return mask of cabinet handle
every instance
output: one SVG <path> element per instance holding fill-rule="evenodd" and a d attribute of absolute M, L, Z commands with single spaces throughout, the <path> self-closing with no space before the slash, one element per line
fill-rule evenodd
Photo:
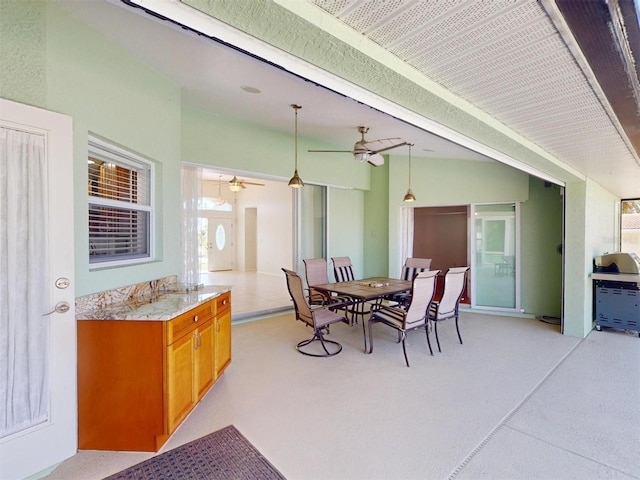
<path fill-rule="evenodd" d="M 197 315 L 195 315 L 193 320 L 195 321 L 193 322 L 198 322 L 199 319 Z"/>
<path fill-rule="evenodd" d="M 220 332 L 220 323 L 219 319 L 216 319 L 216 332 Z"/>

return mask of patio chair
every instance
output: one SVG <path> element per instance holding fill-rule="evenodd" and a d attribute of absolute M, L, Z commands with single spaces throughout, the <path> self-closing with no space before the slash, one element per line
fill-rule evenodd
<path fill-rule="evenodd" d="M 336 282 L 340 282 L 351 281 L 355 280 L 352 263 L 349 257 L 332 257 L 333 266 L 334 270 L 334 274 Z"/>
<path fill-rule="evenodd" d="M 350 303 L 349 297 L 330 295 L 326 292 L 322 292 L 313 288 L 316 285 L 321 285 L 330 283 L 328 278 L 327 269 L 327 261 L 323 258 L 315 258 L 311 259 L 302 259 L 305 266 L 306 278 L 308 289 L 308 303 L 311 305 L 319 305 L 342 304 L 344 309 L 346 304 Z"/>
<path fill-rule="evenodd" d="M 332 257 L 332 260 L 334 268 L 334 275 L 336 282 L 340 282 L 355 281 L 355 276 L 353 270 L 353 266 L 350 257 Z M 351 315 L 352 323 L 357 323 L 359 318 L 364 319 L 365 316 L 370 314 L 372 308 L 376 306 L 380 302 L 368 302 L 356 301 L 352 299 L 352 304 Z"/>
<path fill-rule="evenodd" d="M 310 339 L 304 340 L 297 344 L 296 349 L 301 353 L 305 355 L 317 357 L 328 357 L 336 355 L 342 350 L 342 345 L 335 341 L 324 338 L 325 333 L 329 333 L 329 326 L 334 323 L 341 322 L 349 323 L 346 317 L 331 310 L 326 306 L 316 307 L 312 309 L 307 302 L 304 292 L 302 280 L 297 273 L 287 269 L 282 268 L 286 278 L 288 290 L 294 305 L 296 319 L 313 328 L 314 334 Z M 306 351 L 302 348 L 312 344 L 314 342 L 319 342 L 324 353 L 315 353 L 311 351 Z"/>
<path fill-rule="evenodd" d="M 432 260 L 424 258 L 407 258 L 402 269 L 401 279 L 407 281 L 411 281 L 417 274 L 425 271 L 429 271 Z M 405 307 L 409 304 L 411 297 L 409 292 L 405 292 L 403 293 L 394 295 L 389 300 L 397 302 L 401 306 Z"/>
<path fill-rule="evenodd" d="M 445 280 L 444 291 L 441 300 L 437 302 L 433 302 L 429 311 L 429 319 L 433 324 L 439 352 L 441 351 L 438 335 L 438 323 L 449 318 L 455 318 L 455 324 L 460 344 L 463 344 L 458 324 L 459 310 L 459 306 L 463 293 L 466 282 L 467 274 L 469 267 L 457 267 L 448 269 L 445 275 Z"/>
<path fill-rule="evenodd" d="M 439 270 L 419 272 L 413 279 L 411 300 L 406 310 L 398 307 L 382 306 L 373 312 L 369 321 L 369 351 L 366 353 L 372 353 L 373 349 L 373 343 L 372 326 L 376 323 L 381 323 L 390 327 L 398 331 L 399 339 L 402 343 L 405 360 L 407 367 L 410 366 L 407 354 L 406 345 L 406 332 L 424 327 L 426 332 L 427 344 L 431 355 L 433 355 L 429 337 L 428 326 L 428 312 L 435 293 L 436 278 Z"/>

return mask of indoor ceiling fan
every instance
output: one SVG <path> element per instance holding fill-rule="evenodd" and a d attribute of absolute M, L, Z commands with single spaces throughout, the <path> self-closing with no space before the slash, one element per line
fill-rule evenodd
<path fill-rule="evenodd" d="M 409 144 L 401 138 L 390 138 L 367 141 L 364 136 L 370 128 L 362 126 L 358 126 L 358 130 L 361 135 L 361 139 L 354 144 L 353 150 L 348 151 L 342 150 L 307 150 L 310 152 L 339 152 L 352 153 L 356 161 L 363 163 L 367 162 L 374 166 L 379 166 L 384 164 L 384 159 L 380 153 L 388 150 Z"/>
<path fill-rule="evenodd" d="M 230 190 L 236 192 L 246 188 L 246 185 L 259 186 L 265 186 L 264 184 L 240 180 L 235 176 L 229 181 L 228 185 Z"/>

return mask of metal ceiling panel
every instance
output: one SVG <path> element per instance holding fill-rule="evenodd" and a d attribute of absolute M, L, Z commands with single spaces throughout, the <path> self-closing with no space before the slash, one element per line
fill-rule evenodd
<path fill-rule="evenodd" d="M 473 104 L 564 162 L 598 181 L 599 176 L 610 175 L 612 165 L 640 167 L 638 155 L 605 99 L 594 90 L 593 73 L 585 69 L 566 42 L 571 40 L 561 33 L 541 2 L 530 0 L 493 0 L 489 2 L 458 0 L 340 0 L 309 0 L 328 13 L 409 64 L 430 79 Z M 583 17 L 603 9 L 602 5 L 590 5 L 589 9 L 580 10 L 580 2 L 572 2 Z M 608 45 L 601 50 L 610 55 L 614 46 Z"/>

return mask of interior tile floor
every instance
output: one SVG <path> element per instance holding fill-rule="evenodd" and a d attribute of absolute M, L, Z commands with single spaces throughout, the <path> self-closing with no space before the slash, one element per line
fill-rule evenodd
<path fill-rule="evenodd" d="M 201 273 L 201 282 L 205 285 L 230 285 L 232 298 L 232 321 L 236 322 L 247 318 L 286 310 L 291 308 L 292 304 L 286 285 L 284 273 L 278 275 L 255 272 L 233 271 L 222 271 L 218 272 Z"/>

